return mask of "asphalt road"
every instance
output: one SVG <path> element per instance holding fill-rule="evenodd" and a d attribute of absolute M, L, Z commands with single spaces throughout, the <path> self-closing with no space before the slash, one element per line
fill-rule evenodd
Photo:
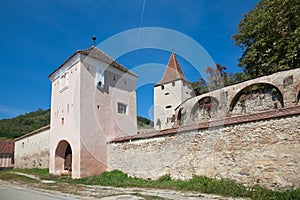
<path fill-rule="evenodd" d="M 83 199 L 82 197 L 80 198 L 76 196 L 72 195 L 65 194 L 57 192 L 53 193 L 47 192 L 40 190 L 33 190 L 9 184 L 10 183 L 0 181 L 0 200 L 74 200 Z"/>

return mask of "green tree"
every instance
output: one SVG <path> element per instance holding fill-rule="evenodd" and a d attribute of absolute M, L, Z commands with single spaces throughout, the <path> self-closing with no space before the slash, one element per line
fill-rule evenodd
<path fill-rule="evenodd" d="M 253 10 L 243 16 L 245 17 L 240 22 L 238 26 L 238 33 L 232 36 L 238 46 L 244 50 L 242 56 L 239 60 L 239 66 L 243 68 L 245 74 L 252 78 L 273 73 L 282 70 L 294 68 L 300 66 L 300 55 L 299 51 L 300 47 L 300 0 L 260 0 Z"/>
<path fill-rule="evenodd" d="M 208 89 L 206 81 L 202 78 L 200 78 L 197 80 L 199 81 L 191 82 L 191 86 L 196 96 L 197 96 L 204 93 L 208 92 Z"/>

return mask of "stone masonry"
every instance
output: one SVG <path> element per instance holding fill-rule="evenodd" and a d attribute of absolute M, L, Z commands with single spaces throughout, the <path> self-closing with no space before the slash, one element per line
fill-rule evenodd
<path fill-rule="evenodd" d="M 230 117 L 214 122 L 198 124 L 153 133 L 149 133 L 143 136 L 131 136 L 117 139 L 108 144 L 109 170 L 117 169 L 125 172 L 132 176 L 155 179 L 166 174 L 171 174 L 172 178 L 188 179 L 195 175 L 203 175 L 211 177 L 232 179 L 240 183 L 247 185 L 260 185 L 264 187 L 275 189 L 300 187 L 300 106 L 287 108 L 247 115 Z"/>

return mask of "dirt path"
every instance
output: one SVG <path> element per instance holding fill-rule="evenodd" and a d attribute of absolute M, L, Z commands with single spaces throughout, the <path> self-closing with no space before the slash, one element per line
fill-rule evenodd
<path fill-rule="evenodd" d="M 114 200 L 158 200 L 162 199 L 175 200 L 242 200 L 242 198 L 237 198 L 223 197 L 218 195 L 206 194 L 194 192 L 187 192 L 170 190 L 156 189 L 134 188 L 124 188 L 116 187 L 83 185 L 77 184 L 60 183 L 56 183 L 39 180 L 38 177 L 25 174 L 17 173 L 19 174 L 39 181 L 38 182 L 21 184 L 16 182 L 5 182 L 0 180 L 0 185 L 4 186 L 8 186 L 13 188 L 17 188 L 26 190 L 34 192 L 39 191 L 45 193 L 51 194 L 58 195 L 62 197 L 63 200 L 66 195 L 70 195 L 65 199 L 91 199 Z"/>

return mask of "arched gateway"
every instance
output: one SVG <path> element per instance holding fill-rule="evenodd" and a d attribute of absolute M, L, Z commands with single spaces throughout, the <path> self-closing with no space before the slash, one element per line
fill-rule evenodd
<path fill-rule="evenodd" d="M 58 144 L 55 151 L 55 168 L 60 171 L 64 171 L 70 173 L 72 172 L 72 150 L 71 145 L 65 140 L 63 140 L 58 143 Z"/>

